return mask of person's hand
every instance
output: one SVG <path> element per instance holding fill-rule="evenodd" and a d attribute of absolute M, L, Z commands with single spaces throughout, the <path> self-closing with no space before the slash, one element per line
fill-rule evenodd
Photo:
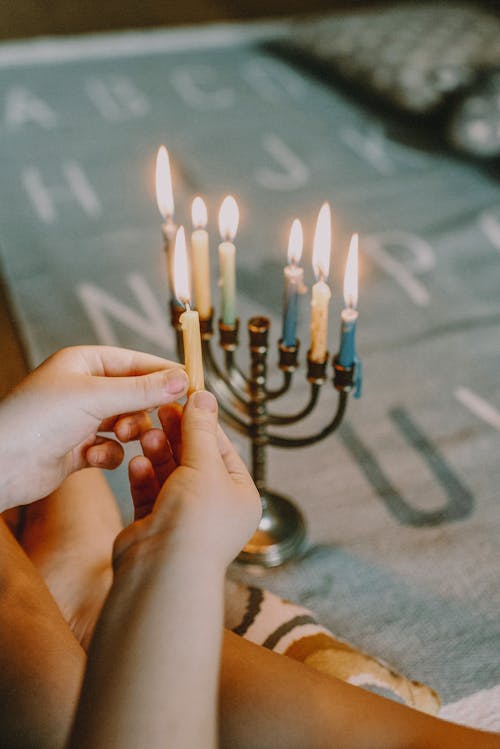
<path fill-rule="evenodd" d="M 114 550 L 115 568 L 131 549 L 138 551 L 149 545 L 156 549 L 164 543 L 171 548 L 180 548 L 202 560 L 209 560 L 224 568 L 234 559 L 258 525 L 261 513 L 261 504 L 258 492 L 243 462 L 217 422 L 217 404 L 213 394 L 204 391 L 192 394 L 183 410 L 176 404 L 160 408 L 159 415 L 164 430 L 152 429 L 142 434 L 141 441 L 144 455 L 134 457 L 129 464 L 129 475 L 136 520 L 117 537 Z"/>
<path fill-rule="evenodd" d="M 61 350 L 49 358 L 22 381 L 0 405 L 0 441 L 2 446 L 0 472 L 0 509 L 31 502 L 44 496 L 60 485 L 63 479 L 74 471 L 87 466 L 114 468 L 123 460 L 123 448 L 116 440 L 105 437 L 101 433 L 113 432 L 122 442 L 136 438 L 150 425 L 146 410 L 172 402 L 186 393 L 188 382 L 184 369 L 179 365 L 156 356 L 118 348 L 102 346 L 79 346 Z"/>

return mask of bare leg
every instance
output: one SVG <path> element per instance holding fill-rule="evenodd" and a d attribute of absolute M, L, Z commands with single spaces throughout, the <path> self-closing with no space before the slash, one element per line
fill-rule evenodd
<path fill-rule="evenodd" d="M 99 613 L 112 581 L 111 556 L 113 542 L 122 527 L 120 516 L 114 497 L 103 475 L 99 470 L 90 468 L 69 476 L 58 489 L 46 498 L 26 508 L 21 541 L 23 547 L 43 578 L 79 642 L 87 648 Z"/>
<path fill-rule="evenodd" d="M 458 726 L 381 697 L 316 671 L 303 664 L 248 642 L 230 632 L 225 632 L 221 674 L 221 746 L 230 749 L 327 749 L 452 749 L 500 749 L 500 736 Z"/>
<path fill-rule="evenodd" d="M 12 749 L 56 749 L 65 745 L 76 705 L 85 663 L 85 654 L 73 636 L 43 581 L 10 532 L 0 518 L 0 745 Z"/>

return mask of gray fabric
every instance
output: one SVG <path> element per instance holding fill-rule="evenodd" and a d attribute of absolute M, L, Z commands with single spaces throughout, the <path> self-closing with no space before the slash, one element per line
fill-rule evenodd
<path fill-rule="evenodd" d="M 271 316 L 274 338 L 279 338 L 282 279 L 288 228 L 294 215 L 304 219 L 306 283 L 312 284 L 310 261 L 314 221 L 322 201 L 331 200 L 334 219 L 330 352 L 337 350 L 343 267 L 351 231 L 361 232 L 360 314 L 358 348 L 365 370 L 364 398 L 349 405 L 346 423 L 339 433 L 317 446 L 291 452 L 272 450 L 269 455 L 269 485 L 295 498 L 307 517 L 311 547 L 305 559 L 279 570 L 260 572 L 236 569 L 232 573 L 313 608 L 324 625 L 412 677 L 430 683 L 447 703 L 500 683 L 499 565 L 500 403 L 499 365 L 500 193 L 497 179 L 474 165 L 435 152 L 423 152 L 388 137 L 383 126 L 333 90 L 275 58 L 248 35 L 232 29 L 121 37 L 0 46 L 0 244 L 3 267 L 25 345 L 34 365 L 60 346 L 79 343 L 115 343 L 173 357 L 175 341 L 164 313 L 167 298 L 159 219 L 154 198 L 154 162 L 157 145 L 166 142 L 172 158 L 177 221 L 189 223 L 190 200 L 197 191 L 207 198 L 210 217 L 213 292 L 216 299 L 216 210 L 225 192 L 236 194 L 243 215 L 237 239 L 238 313 L 243 321 L 256 312 Z M 303 434 L 322 425 L 337 399 L 327 383 L 317 413 L 293 432 Z M 292 397 L 287 397 L 279 410 L 295 409 L 307 392 L 302 369 Z M 300 336 L 305 353 L 308 337 L 308 301 L 301 304 Z M 47 203 L 46 187 L 59 185 L 64 202 Z M 126 501 L 125 471 L 112 478 L 122 502 Z M 94 316 L 104 299 L 113 313 Z M 25 112 L 27 91 L 37 100 Z"/>

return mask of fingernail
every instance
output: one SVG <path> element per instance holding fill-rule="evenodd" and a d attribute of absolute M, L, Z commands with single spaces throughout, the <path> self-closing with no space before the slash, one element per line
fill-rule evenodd
<path fill-rule="evenodd" d="M 188 380 L 186 372 L 182 369 L 180 368 L 166 372 L 166 388 L 169 393 L 172 394 L 184 393 L 187 389 L 188 385 Z"/>
<path fill-rule="evenodd" d="M 192 394 L 191 399 L 195 407 L 204 410 L 212 412 L 216 412 L 217 408 L 217 403 L 215 398 L 211 392 L 205 391 L 198 391 Z"/>

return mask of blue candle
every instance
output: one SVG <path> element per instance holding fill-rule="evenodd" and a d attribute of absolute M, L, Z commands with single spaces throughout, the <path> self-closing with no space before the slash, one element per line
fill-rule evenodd
<path fill-rule="evenodd" d="M 294 219 L 290 232 L 288 248 L 288 264 L 284 269 L 285 284 L 284 297 L 282 340 L 284 346 L 288 347 L 292 347 L 296 345 L 296 331 L 298 315 L 298 295 L 303 293 L 303 269 L 297 265 L 301 258 L 303 243 L 303 235 L 301 223 L 298 219 Z"/>
<path fill-rule="evenodd" d="M 353 366 L 356 360 L 355 336 L 358 313 L 356 310 L 348 309 L 344 309 L 341 314 L 341 336 L 340 349 L 337 358 L 337 363 L 343 367 L 349 368 Z"/>
<path fill-rule="evenodd" d="M 341 336 L 340 349 L 337 357 L 337 361 L 340 366 L 348 368 L 352 367 L 356 361 L 355 337 L 358 314 L 357 308 L 358 290 L 358 234 L 354 234 L 351 240 L 344 278 L 344 300 L 346 305 L 341 314 Z"/>

